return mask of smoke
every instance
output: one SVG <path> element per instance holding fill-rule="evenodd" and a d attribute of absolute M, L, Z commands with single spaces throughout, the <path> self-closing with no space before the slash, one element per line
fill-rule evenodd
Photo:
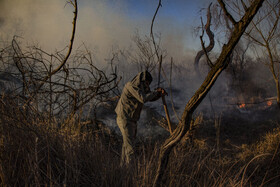
<path fill-rule="evenodd" d="M 137 29 L 144 35 L 149 35 L 151 20 L 158 2 L 156 1 L 142 1 L 135 3 L 125 0 L 116 0 L 112 1 L 106 0 L 102 1 L 98 0 L 83 0 L 78 2 L 79 8 L 76 37 L 74 47 L 78 47 L 84 42 L 89 48 L 97 53 L 101 60 L 107 57 L 113 47 L 125 48 L 129 48 L 131 44 L 131 39 Z M 12 0 L 0 0 L 1 9 L 0 16 L 0 40 L 5 41 L 9 40 L 15 35 L 22 37 L 25 42 L 29 45 L 37 44 L 46 50 L 51 52 L 62 49 L 68 45 L 71 34 L 73 14 L 73 7 L 64 0 L 50 0 L 46 1 L 42 0 Z M 193 10 L 191 18 L 189 14 L 183 13 L 190 11 L 191 7 L 203 6 L 208 1 L 187 2 L 179 0 L 175 2 L 164 1 L 163 6 L 160 10 L 154 26 L 154 32 L 161 34 L 163 47 L 167 50 L 169 55 L 175 57 L 180 61 L 186 56 L 188 49 L 193 46 L 195 40 L 191 35 L 192 29 L 189 20 L 195 18 L 196 14 L 199 10 Z"/>
<path fill-rule="evenodd" d="M 144 0 L 139 1 L 121 0 L 80 0 L 77 24 L 77 28 L 74 45 L 75 50 L 84 43 L 89 49 L 94 51 L 99 62 L 104 63 L 104 59 L 108 59 L 112 50 L 119 49 L 123 49 L 130 50 L 132 45 L 132 38 L 137 29 L 141 35 L 150 35 L 150 26 L 158 1 Z M 203 77 L 195 77 L 192 68 L 194 58 L 196 54 L 201 48 L 199 39 L 194 37 L 193 32 L 193 28 L 200 25 L 200 16 L 205 16 L 203 11 L 199 14 L 200 9 L 208 6 L 210 0 L 199 0 L 195 1 L 185 0 L 164 0 L 154 23 L 154 33 L 161 35 L 161 47 L 167 51 L 166 63 L 165 66 L 167 70 L 166 75 L 170 75 L 169 65 L 170 57 L 173 57 L 174 63 L 172 73 L 172 89 L 174 108 L 180 117 L 187 102 L 203 81 Z M 56 50 L 60 50 L 64 48 L 68 45 L 72 29 L 73 11 L 73 7 L 64 0 L 0 0 L 0 42 L 9 41 L 15 35 L 22 37 L 22 41 L 29 45 L 35 44 L 52 53 Z M 211 115 L 216 112 L 219 112 L 216 104 L 223 106 L 227 103 L 222 100 L 223 96 L 232 97 L 232 95 L 226 95 L 234 91 L 229 91 L 227 83 L 231 81 L 227 74 L 223 73 L 215 84 L 211 91 L 201 104 L 198 110 L 205 110 Z M 124 57 L 122 67 L 122 73 L 123 79 L 121 83 L 124 84 L 134 76 L 137 71 L 135 67 L 128 66 Z M 160 101 L 149 105 L 164 115 L 163 107 Z M 167 100 L 172 121 L 177 120 L 171 107 L 171 95 Z M 139 123 L 146 124 L 149 119 L 145 117 L 145 111 Z M 170 93 L 169 83 L 166 81 L 161 84 Z M 111 123 L 115 126 L 115 119 Z M 153 83 L 153 87 L 156 87 L 156 83 Z M 212 110 L 214 104 L 215 111 Z M 221 110 L 225 110 L 224 106 Z"/>
<path fill-rule="evenodd" d="M 78 48 L 83 42 L 91 50 L 95 51 L 98 61 L 104 63 L 104 59 L 108 59 L 112 48 L 123 49 L 129 50 L 132 44 L 132 38 L 137 29 L 141 35 L 150 35 L 150 26 L 158 1 L 150 1 L 146 0 L 135 2 L 124 0 L 78 0 L 79 10 L 77 24 L 77 30 L 74 44 L 74 48 Z M 2 9 L 0 13 L 0 40 L 5 41 L 10 39 L 15 35 L 21 36 L 23 41 L 30 45 L 37 44 L 45 50 L 52 52 L 62 49 L 68 45 L 72 29 L 73 11 L 73 7 L 64 0 L 50 0 L 46 1 L 42 0 L 1 0 L 0 5 Z M 197 1 L 178 1 L 162 1 L 163 5 L 160 9 L 154 24 L 154 34 L 161 34 L 161 47 L 167 51 L 166 63 L 169 63 L 172 56 L 175 64 L 173 71 L 173 88 L 180 88 L 179 93 L 174 93 L 176 98 L 176 103 L 183 103 L 179 107 L 181 111 L 184 107 L 185 102 L 189 99 L 200 84 L 202 80 L 192 78 L 193 72 L 187 69 L 192 66 L 194 57 L 201 47 L 199 40 L 194 38 L 192 33 L 193 25 L 200 25 L 199 9 L 203 7 L 207 7 L 209 0 Z M 125 64 L 123 67 L 128 68 L 121 71 L 126 71 L 129 67 Z M 162 86 L 169 87 L 166 81 Z M 126 77 L 128 81 L 132 77 Z M 132 74 L 135 72 L 127 71 Z"/>
<path fill-rule="evenodd" d="M 9 39 L 15 35 L 23 37 L 24 41 L 28 42 L 29 44 L 38 43 L 44 48 L 50 49 L 55 46 L 60 47 L 62 43 L 66 42 L 67 37 L 65 33 L 67 33 L 69 39 L 71 32 L 71 12 L 68 7 L 63 9 L 65 2 L 61 1 L 40 1 L 28 0 L 24 1 L 18 0 L 11 1 L 3 0 L 1 3 L 2 10 L 0 15 L 3 22 L 1 26 L 1 31 L 0 35 L 2 40 L 6 40 Z M 68 8 L 68 11 L 64 10 Z"/>

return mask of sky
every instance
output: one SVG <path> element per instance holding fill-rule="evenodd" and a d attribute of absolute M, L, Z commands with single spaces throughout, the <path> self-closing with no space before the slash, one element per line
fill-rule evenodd
<path fill-rule="evenodd" d="M 112 49 L 117 47 L 121 49 L 128 48 L 131 44 L 133 35 L 138 30 L 141 35 L 149 35 L 152 18 L 158 4 L 158 0 L 78 0 L 79 10 L 77 28 L 74 47 L 78 47 L 84 43 L 92 50 L 104 58 L 109 54 Z M 8 41 L 15 35 L 20 36 L 24 44 L 31 45 L 35 44 L 51 52 L 61 49 L 68 45 L 71 34 L 73 14 L 73 8 L 63 0 L 0 0 L 0 41 Z M 162 6 L 159 11 L 154 26 L 154 33 L 161 33 L 163 48 L 167 49 L 169 55 L 175 58 L 183 57 L 187 55 L 192 54 L 196 51 L 200 50 L 200 42 L 199 38 L 194 36 L 193 29 L 200 25 L 200 16 L 205 16 L 199 11 L 203 8 L 207 7 L 211 0 L 162 0 Z"/>

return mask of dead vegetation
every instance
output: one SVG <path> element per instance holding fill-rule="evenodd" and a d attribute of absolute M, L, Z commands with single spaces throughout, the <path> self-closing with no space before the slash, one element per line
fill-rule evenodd
<path fill-rule="evenodd" d="M 280 141 L 279 118 L 271 118 L 252 121 L 249 114 L 244 118 L 235 118 L 239 115 L 228 115 L 239 111 L 230 111 L 225 115 L 205 117 L 203 113 L 197 114 L 193 112 L 212 86 L 222 70 L 230 63 L 229 55 L 262 2 L 258 0 L 240 22 L 236 22 L 232 17 L 228 16 L 235 28 L 233 39 L 225 46 L 223 55 L 213 64 L 207 56 L 208 63 L 212 64 L 212 69 L 202 86 L 187 105 L 182 120 L 176 130 L 176 124 L 171 127 L 176 132 L 163 143 L 168 134 L 152 140 L 140 138 L 133 164 L 127 168 L 120 167 L 121 137 L 100 121 L 104 114 L 112 113 L 118 97 L 118 87 L 117 70 L 111 62 L 111 71 L 98 69 L 91 53 L 85 45 L 73 53 L 72 48 L 74 38 L 77 13 L 77 1 L 69 1 L 74 8 L 73 30 L 68 51 L 64 50 L 51 54 L 37 47 L 23 48 L 15 37 L 10 45 L 2 47 L 0 51 L 1 73 L 1 84 L 0 113 L 0 186 L 45 186 L 150 186 L 155 185 L 172 186 L 276 186 L 280 183 L 279 162 L 280 155 L 279 148 Z M 162 60 L 166 52 L 152 39 L 146 36 L 143 40 L 138 34 L 134 39 L 139 50 L 136 55 L 129 56 L 139 69 L 147 68 L 155 69 L 158 62 Z M 166 120 L 152 109 L 149 109 L 149 118 L 168 130 Z M 267 112 L 271 115 L 276 116 L 280 113 L 272 103 Z M 201 54 L 209 52 L 212 43 L 207 47 L 203 47 Z M 175 140 L 175 145 L 170 145 L 168 140 Z M 219 1 L 224 10 L 223 1 Z M 268 115 L 263 112 L 259 115 Z M 160 0 L 158 8 L 162 5 Z M 162 167 L 161 161 L 165 162 Z M 106 112 L 97 112 L 101 110 Z"/>
<path fill-rule="evenodd" d="M 79 185 L 92 186 L 151 186 L 156 171 L 159 149 L 162 139 L 153 142 L 143 141 L 138 145 L 135 161 L 130 168 L 120 168 L 119 163 L 121 146 L 121 137 L 111 131 L 106 130 L 104 125 L 91 122 L 83 122 L 76 119 L 68 122 L 63 128 L 54 122 L 50 127 L 46 116 L 37 113 L 30 108 L 23 108 L 18 106 L 16 101 L 7 97 L 2 97 L 0 105 L 1 109 L 0 117 L 1 121 L 0 167 L 1 185 L 6 186 L 25 185 L 29 186 L 54 185 L 59 185 L 75 186 Z M 222 118 L 218 120 L 205 119 L 200 113 L 198 123 L 192 140 L 172 152 L 170 161 L 163 177 L 163 186 L 180 186 L 184 185 L 193 186 L 268 186 L 274 186 L 280 182 L 279 163 L 280 154 L 279 149 L 280 136 L 279 123 L 266 121 L 262 124 L 252 123 L 245 121 L 240 125 Z M 252 138 L 251 144 L 246 144 L 250 138 Z"/>

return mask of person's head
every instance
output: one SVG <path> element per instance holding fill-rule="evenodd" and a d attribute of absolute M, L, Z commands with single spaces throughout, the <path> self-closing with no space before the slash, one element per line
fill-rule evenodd
<path fill-rule="evenodd" d="M 145 86 L 148 87 L 150 87 L 148 86 L 152 83 L 146 80 L 144 83 Z"/>
<path fill-rule="evenodd" d="M 146 82 L 144 83 L 150 85 L 153 80 L 153 79 L 150 73 L 146 70 L 147 71 L 145 71 L 140 74 L 142 74 L 141 81 L 144 82 Z"/>
<path fill-rule="evenodd" d="M 132 85 L 133 84 L 137 86 L 141 86 L 139 85 L 143 84 L 147 87 L 149 87 L 149 86 L 151 83 L 153 79 L 151 75 L 148 71 L 144 71 L 139 73 L 132 79 L 131 83 L 132 81 Z"/>

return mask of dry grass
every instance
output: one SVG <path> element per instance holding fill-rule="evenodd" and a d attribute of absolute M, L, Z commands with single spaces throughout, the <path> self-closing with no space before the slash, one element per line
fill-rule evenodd
<path fill-rule="evenodd" d="M 39 186 L 43 185 L 52 186 L 151 186 L 155 172 L 160 142 L 143 142 L 137 148 L 136 158 L 131 166 L 123 168 L 119 166 L 121 143 L 121 137 L 106 130 L 103 125 L 91 123 L 82 123 L 74 118 L 59 128 L 57 123 L 50 124 L 43 115 L 35 112 L 30 108 L 21 108 L 17 106 L 14 100 L 2 100 L 0 118 L 1 129 L 0 160 L 0 186 Z M 209 122 L 203 118 L 202 124 L 197 127 L 193 145 L 188 144 L 183 147 L 179 147 L 172 153 L 168 167 L 164 177 L 163 186 L 262 186 L 276 186 L 280 181 L 280 174 L 279 170 L 280 162 L 279 146 L 280 138 L 280 129 L 276 128 L 267 134 L 259 141 L 249 145 L 235 145 L 230 147 L 223 136 L 225 131 L 222 120 L 213 120 L 212 129 L 208 128 L 208 134 L 203 130 Z"/>

